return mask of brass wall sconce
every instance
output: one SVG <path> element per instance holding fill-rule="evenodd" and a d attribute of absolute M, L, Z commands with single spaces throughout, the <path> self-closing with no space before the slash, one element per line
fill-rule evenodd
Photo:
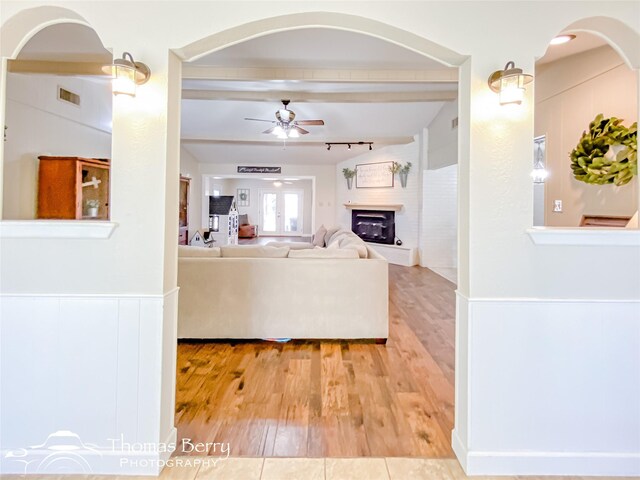
<path fill-rule="evenodd" d="M 488 80 L 488 84 L 491 90 L 499 94 L 500 102 L 501 105 L 514 104 L 521 104 L 524 97 L 525 85 L 529 83 L 533 80 L 533 76 L 528 74 L 524 74 L 521 68 L 516 68 L 513 61 L 509 61 L 505 66 L 504 70 L 499 70 L 492 73 Z"/>
<path fill-rule="evenodd" d="M 114 95 L 122 94 L 134 97 L 136 93 L 136 86 L 141 85 L 147 82 L 151 76 L 151 72 L 149 68 L 146 64 L 140 62 L 136 62 L 129 52 L 124 52 L 121 58 L 117 59 L 110 65 L 105 65 L 102 70 L 112 77 L 112 87 Z"/>

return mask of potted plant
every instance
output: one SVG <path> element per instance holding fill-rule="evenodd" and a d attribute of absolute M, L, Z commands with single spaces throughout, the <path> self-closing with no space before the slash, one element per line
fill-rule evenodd
<path fill-rule="evenodd" d="M 347 181 L 347 185 L 348 189 L 352 189 L 353 182 L 353 178 L 355 177 L 357 170 L 357 168 L 351 169 L 347 168 L 343 168 L 342 172 L 344 176 Z"/>
<path fill-rule="evenodd" d="M 90 217 L 98 217 L 99 208 L 100 204 L 98 200 L 92 199 L 88 200 L 86 200 L 85 204 L 87 216 Z"/>
<path fill-rule="evenodd" d="M 627 128 L 621 124 L 622 120 L 614 117 L 606 118 L 600 113 L 589 125 L 589 130 L 584 132 L 578 144 L 570 154 L 571 168 L 576 179 L 585 183 L 598 185 L 611 184 L 621 186 L 629 183 L 638 172 L 637 163 L 637 122 Z"/>
<path fill-rule="evenodd" d="M 412 166 L 412 162 L 407 162 L 403 167 L 399 162 L 393 161 L 389 169 L 393 175 L 398 174 L 400 178 L 402 188 L 406 188 L 407 182 L 408 174 Z"/>

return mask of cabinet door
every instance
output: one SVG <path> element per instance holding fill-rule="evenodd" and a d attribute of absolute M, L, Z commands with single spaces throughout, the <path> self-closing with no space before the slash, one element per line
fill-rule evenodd
<path fill-rule="evenodd" d="M 83 219 L 109 220 L 109 168 L 104 168 L 103 166 L 90 163 L 78 162 L 78 183 L 77 187 L 78 191 L 76 209 L 76 218 Z"/>

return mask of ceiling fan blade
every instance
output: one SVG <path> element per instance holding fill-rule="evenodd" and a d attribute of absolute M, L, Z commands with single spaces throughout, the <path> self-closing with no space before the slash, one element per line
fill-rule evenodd
<path fill-rule="evenodd" d="M 246 118 L 246 117 L 243 119 L 251 121 L 256 121 L 272 123 L 276 123 L 276 121 L 262 119 L 250 118 Z"/>
<path fill-rule="evenodd" d="M 265 134 L 269 134 L 273 133 L 273 132 L 276 127 L 273 127 L 269 129 L 264 131 L 264 132 L 261 133 Z"/>
<path fill-rule="evenodd" d="M 291 128 L 296 130 L 300 134 L 302 135 L 310 133 L 306 130 L 301 128 L 297 125 L 292 125 Z"/>
<path fill-rule="evenodd" d="M 317 125 L 324 125 L 324 121 L 322 120 L 300 120 L 295 123 L 298 125 L 312 125 L 310 126 Z"/>

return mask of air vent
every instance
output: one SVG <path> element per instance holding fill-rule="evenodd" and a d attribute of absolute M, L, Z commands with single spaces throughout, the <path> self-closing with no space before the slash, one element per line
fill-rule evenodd
<path fill-rule="evenodd" d="M 458 117 L 455 117 L 451 122 L 451 129 L 456 129 L 458 126 Z"/>
<path fill-rule="evenodd" d="M 80 104 L 80 97 L 79 95 L 65 89 L 61 87 L 58 87 L 58 99 L 62 101 L 67 102 L 79 106 Z"/>

